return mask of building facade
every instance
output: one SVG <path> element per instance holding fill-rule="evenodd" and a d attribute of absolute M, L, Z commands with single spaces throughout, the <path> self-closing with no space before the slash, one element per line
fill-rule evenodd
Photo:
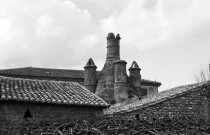
<path fill-rule="evenodd" d="M 106 60 L 103 68 L 99 75 L 97 75 L 96 68 L 97 68 L 92 59 L 90 58 L 86 65 L 85 66 L 85 71 L 84 86 L 94 93 L 101 97 L 102 98 L 107 102 L 110 104 L 121 103 L 122 103 L 130 99 L 137 99 L 150 94 L 158 92 L 158 88 L 161 84 L 160 82 L 148 81 L 141 78 L 140 70 L 141 72 L 141 70 L 138 65 L 134 60 L 129 69 L 129 74 L 128 76 L 126 70 L 126 66 L 127 62 L 125 60 L 121 60 L 120 57 L 120 42 L 121 38 L 119 34 L 115 36 L 113 33 L 109 33 L 107 37 L 107 49 Z"/>
<path fill-rule="evenodd" d="M 30 79 L 49 80 L 61 81 L 72 82 L 76 82 L 84 86 L 92 92 L 96 94 L 102 98 L 110 104 L 120 103 L 132 98 L 137 99 L 135 98 L 140 98 L 147 95 L 158 92 L 158 87 L 162 84 L 159 82 L 142 79 L 140 72 L 141 70 L 137 63 L 134 60 L 129 69 L 129 75 L 127 75 L 126 70 L 126 66 L 127 62 L 120 59 L 120 41 L 121 37 L 117 33 L 116 37 L 113 33 L 109 33 L 107 37 L 107 49 L 106 60 L 103 68 L 101 71 L 97 71 L 97 67 L 94 63 L 93 59 L 91 57 L 85 66 L 84 65 L 84 70 L 76 70 L 58 69 L 42 68 L 28 67 L 22 68 L 8 69 L 0 70 L 0 75 L 10 77 Z"/>
<path fill-rule="evenodd" d="M 83 119 L 94 120 L 103 117 L 103 109 L 108 107 L 108 104 L 102 99 L 96 95 L 91 92 L 83 86 L 75 82 L 52 81 L 27 79 L 6 77 L 0 76 L 0 135 L 13 135 L 17 133 L 21 128 L 29 126 L 37 126 L 41 123 L 50 123 L 62 121 L 74 121 L 79 119 Z"/>

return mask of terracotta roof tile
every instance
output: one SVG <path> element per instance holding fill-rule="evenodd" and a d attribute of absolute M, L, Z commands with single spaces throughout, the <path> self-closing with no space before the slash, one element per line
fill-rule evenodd
<path fill-rule="evenodd" d="M 73 78 L 84 78 L 84 70 L 76 70 L 60 69 L 43 68 L 29 67 L 25 67 L 21 68 L 5 69 L 0 70 L 0 75 L 17 75 L 30 76 L 34 76 L 51 77 L 56 77 Z M 99 75 L 99 72 L 98 73 Z"/>
<path fill-rule="evenodd" d="M 105 114 L 113 114 L 119 112 L 127 112 L 135 110 L 152 105 L 159 103 L 168 99 L 173 98 L 177 96 L 179 96 L 188 92 L 200 89 L 201 87 L 207 83 L 208 82 L 201 82 L 203 83 L 198 83 L 187 85 L 185 85 L 173 88 L 160 92 L 156 93 L 146 96 L 140 100 L 137 99 L 137 100 L 132 103 L 124 105 L 120 105 L 111 107 L 108 109 L 104 110 Z"/>
<path fill-rule="evenodd" d="M 21 67 L 23 68 L 18 68 L 4 69 L 0 70 L 0 75 L 6 76 L 7 75 L 13 75 L 26 76 L 43 77 L 52 77 L 73 78 L 77 78 L 84 79 L 84 70 L 78 70 L 60 69 L 43 68 L 29 67 Z M 144 84 L 148 84 L 161 85 L 161 83 L 159 82 L 143 79 L 141 79 L 141 82 Z M 97 71 L 97 76 L 99 76 L 101 72 L 102 71 Z"/>
<path fill-rule="evenodd" d="M 56 104 L 77 105 L 98 106 L 102 106 L 104 107 L 109 105 L 102 99 L 88 90 L 86 88 L 75 82 L 50 81 L 25 79 L 17 78 L 6 77 L 0 76 L 0 100 L 9 101 L 7 100 L 22 101 L 30 102 L 51 103 Z"/>

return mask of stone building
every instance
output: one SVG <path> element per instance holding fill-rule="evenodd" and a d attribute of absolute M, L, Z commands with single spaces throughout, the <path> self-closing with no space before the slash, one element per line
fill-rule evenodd
<path fill-rule="evenodd" d="M 98 118 L 103 117 L 103 109 L 108 107 L 108 104 L 102 99 L 88 90 L 83 86 L 75 82 L 52 81 L 27 79 L 6 77 L 0 76 L 0 135 L 13 135 L 17 133 L 21 128 L 29 124 L 34 126 L 38 125 L 42 122 L 53 123 L 51 122 L 68 121 L 74 121 L 80 119 L 89 119 L 93 120 Z"/>
<path fill-rule="evenodd" d="M 136 62 L 134 61 L 129 69 L 129 77 L 126 73 L 126 61 L 120 59 L 120 38 L 119 34 L 115 36 L 113 33 L 109 33 L 107 37 L 107 51 L 106 60 L 102 71 L 96 71 L 97 68 L 92 59 L 90 58 L 84 68 L 84 70 L 75 70 L 59 69 L 41 68 L 29 67 L 9 69 L 0 70 L 0 75 L 10 77 L 25 78 L 30 79 L 49 80 L 73 82 L 77 82 L 85 87 L 102 98 L 110 104 L 119 103 L 117 102 L 122 102 L 130 98 L 140 98 L 147 95 L 158 92 L 158 87 L 162 84 L 159 82 L 142 79 L 140 72 L 141 70 Z"/>
<path fill-rule="evenodd" d="M 110 117 L 117 116 L 124 117 L 122 118 L 129 119 L 148 119 L 164 117 L 164 116 L 175 117 L 188 116 L 196 118 L 197 120 L 201 119 L 210 121 L 210 108 L 209 104 L 210 94 L 210 82 L 202 82 L 204 83 L 199 83 L 181 86 L 173 88 L 157 93 L 152 94 L 147 96 L 140 100 L 137 100 L 131 103 L 124 105 L 117 106 L 113 106 L 110 108 L 104 111 L 106 115 Z"/>
<path fill-rule="evenodd" d="M 121 60 L 120 57 L 120 40 L 121 38 L 119 34 L 116 35 L 116 37 L 113 33 L 109 33 L 107 37 L 107 49 L 106 60 L 103 68 L 99 75 L 97 75 L 96 68 L 97 68 L 92 59 L 90 58 L 84 68 L 85 68 L 84 86 L 94 93 L 98 95 L 110 104 L 120 103 L 124 102 L 129 99 L 134 99 L 141 98 L 144 96 L 154 93 L 158 92 L 158 88 L 161 84 L 160 82 L 146 81 L 148 80 L 141 79 L 140 69 L 137 63 L 134 60 L 129 70 L 129 76 L 127 75 L 126 70 L 126 66 L 127 62 L 125 60 Z"/>

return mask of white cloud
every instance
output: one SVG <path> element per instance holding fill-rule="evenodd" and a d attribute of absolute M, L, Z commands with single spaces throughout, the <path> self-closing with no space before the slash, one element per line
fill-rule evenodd
<path fill-rule="evenodd" d="M 55 28 L 54 19 L 49 15 L 43 15 L 41 16 L 40 16 L 37 22 L 38 22 L 38 24 L 36 28 L 36 33 L 37 35 L 42 37 L 46 37 L 47 35 L 58 36 L 58 34 L 60 34 L 57 29 L 56 31 Z"/>
<path fill-rule="evenodd" d="M 76 45 L 79 46 L 83 45 L 84 50 L 89 48 L 92 46 L 84 46 L 85 41 L 94 44 L 94 36 L 86 35 L 91 27 L 91 14 L 86 10 L 79 9 L 75 4 L 70 1 L 58 0 L 46 0 L 30 1 L 26 0 L 12 1 L 0 1 L 0 29 L 1 27 L 0 36 L 0 57 L 1 55 L 0 64 L 9 68 L 13 67 L 28 66 L 34 66 L 57 67 L 68 66 L 72 63 L 76 64 L 77 62 L 71 58 L 77 55 Z M 84 41 L 76 42 L 80 39 Z"/>
<path fill-rule="evenodd" d="M 119 33 L 122 37 L 121 42 L 121 58 L 126 60 L 129 67 L 133 59 L 136 60 L 142 69 L 142 78 L 156 79 L 162 82 L 164 88 L 170 86 L 176 82 L 176 85 L 187 82 L 191 75 L 191 68 L 196 66 L 197 58 L 210 60 L 209 52 L 210 34 L 210 1 L 208 0 L 113 0 L 47 0 L 0 0 L 0 67 L 9 68 L 16 67 L 29 66 L 59 68 L 73 68 L 82 69 L 88 58 L 92 57 L 100 70 L 105 62 L 106 52 L 106 37 L 109 32 Z M 181 67 L 178 65 L 186 65 Z"/>
<path fill-rule="evenodd" d="M 102 30 L 106 33 L 110 31 L 117 32 L 123 34 L 126 38 L 124 42 L 126 44 L 132 44 L 137 47 L 141 50 L 144 50 L 152 48 L 155 46 L 160 45 L 169 40 L 175 37 L 180 36 L 184 37 L 193 32 L 196 27 L 201 25 L 205 22 L 210 21 L 210 1 L 202 0 L 187 0 L 183 1 L 176 2 L 178 1 L 158 0 L 141 0 L 143 1 L 136 0 L 132 0 L 128 6 L 120 11 L 121 12 L 116 12 L 111 15 L 107 18 L 101 20 L 101 26 Z"/>
<path fill-rule="evenodd" d="M 148 9 L 148 7 L 144 7 L 147 1 L 143 1 L 133 0 L 128 6 L 120 12 L 118 13 L 114 13 L 113 15 L 108 18 L 101 21 L 103 30 L 106 31 L 113 31 L 113 30 L 123 34 L 126 38 L 127 39 L 123 42 L 126 44 L 132 44 L 136 46 L 140 46 L 138 47 L 143 50 L 149 48 L 153 47 L 157 42 L 161 41 L 164 37 L 165 31 L 164 29 L 165 25 L 164 18 L 161 12 L 161 8 L 158 7 L 162 4 L 159 2 Z"/>
<path fill-rule="evenodd" d="M 15 30 L 12 29 L 13 25 L 12 21 L 6 14 L 5 16 L 1 14 L 0 15 L 0 41 L 5 42 L 11 39 L 13 35 L 14 37 L 15 33 Z"/>

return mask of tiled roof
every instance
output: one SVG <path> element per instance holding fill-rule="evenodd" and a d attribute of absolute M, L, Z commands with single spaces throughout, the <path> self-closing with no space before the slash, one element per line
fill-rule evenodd
<path fill-rule="evenodd" d="M 24 76 L 45 77 L 52 77 L 69 78 L 77 78 L 84 79 L 84 70 L 77 70 L 59 69 L 42 68 L 30 67 L 24 67 L 20 68 L 4 69 L 0 70 L 0 75 L 8 75 L 12 76 L 13 75 Z M 141 79 L 142 84 L 150 84 L 159 85 L 160 87 L 161 83 L 159 82 L 143 79 Z M 102 71 L 97 71 L 97 76 L 99 76 L 101 72 Z"/>
<path fill-rule="evenodd" d="M 202 82 L 204 83 L 198 83 L 187 85 L 177 87 L 173 88 L 160 92 L 156 93 L 146 96 L 140 100 L 138 99 L 132 103 L 124 105 L 120 105 L 111 107 L 103 112 L 105 112 L 107 114 L 113 114 L 118 112 L 125 113 L 123 112 L 128 112 L 142 108 L 162 102 L 169 99 L 173 98 L 177 96 L 179 96 L 188 92 L 197 90 L 201 88 L 202 86 L 206 84 L 206 82 Z"/>
<path fill-rule="evenodd" d="M 27 67 L 22 67 L 24 68 L 20 68 L 6 69 L 0 70 L 0 75 L 16 75 L 33 76 L 39 76 L 50 77 L 54 77 L 71 78 L 84 78 L 84 70 L 75 70 L 61 69 L 57 69 L 43 68 Z M 101 72 L 97 72 L 98 74 Z"/>
<path fill-rule="evenodd" d="M 94 106 L 105 107 L 109 105 L 102 99 L 96 95 L 91 92 L 81 85 L 75 82 L 50 81 L 42 80 L 35 80 L 27 79 L 13 78 L 0 76 L 0 100 L 7 101 L 19 101 L 32 102 L 45 103 L 58 104 L 73 105 L 90 106 Z"/>

